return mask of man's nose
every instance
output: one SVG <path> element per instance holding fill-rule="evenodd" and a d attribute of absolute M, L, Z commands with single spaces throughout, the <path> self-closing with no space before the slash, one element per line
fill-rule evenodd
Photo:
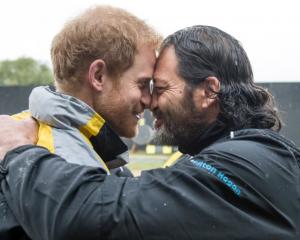
<path fill-rule="evenodd" d="M 157 95 L 154 90 L 153 93 L 151 95 L 151 101 L 149 107 L 150 110 L 153 111 L 157 108 L 157 101 L 158 103 L 157 99 Z"/>

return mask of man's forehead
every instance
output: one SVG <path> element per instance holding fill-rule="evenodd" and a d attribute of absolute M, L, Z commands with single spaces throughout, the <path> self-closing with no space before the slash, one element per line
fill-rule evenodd
<path fill-rule="evenodd" d="M 153 77 L 154 81 L 160 81 L 166 78 L 167 76 L 166 77 L 168 70 L 164 65 L 164 63 L 159 59 L 158 59 L 155 66 L 153 74 Z"/>
<path fill-rule="evenodd" d="M 153 74 L 153 79 L 154 83 L 158 83 L 157 82 L 161 83 L 168 82 L 171 77 L 172 79 L 172 75 L 175 74 L 171 71 L 172 70 L 168 68 L 163 66 L 162 64 L 160 67 L 156 67 Z"/>

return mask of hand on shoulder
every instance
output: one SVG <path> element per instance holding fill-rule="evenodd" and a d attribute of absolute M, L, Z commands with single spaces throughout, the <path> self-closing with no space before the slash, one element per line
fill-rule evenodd
<path fill-rule="evenodd" d="M 0 160 L 2 160 L 7 152 L 17 147 L 24 145 L 31 144 L 35 144 L 37 140 L 38 129 L 38 125 L 34 119 L 30 118 L 18 121 L 7 115 L 0 115 Z"/>

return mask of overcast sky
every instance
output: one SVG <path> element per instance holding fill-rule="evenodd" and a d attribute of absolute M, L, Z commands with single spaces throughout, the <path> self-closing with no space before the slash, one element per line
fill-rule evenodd
<path fill-rule="evenodd" d="M 7 59 L 14 59 L 24 55 L 50 64 L 50 46 L 52 38 L 62 27 L 64 22 L 82 12 L 87 8 L 97 4 L 108 4 L 121 7 L 126 9 L 143 19 L 153 26 L 165 36 L 184 27 L 198 24 L 215 26 L 227 32 L 237 38 L 242 43 L 253 65 L 255 81 L 300 81 L 300 0 L 192 0 L 174 1 L 168 0 L 97 0 L 0 0 L 0 28 L 1 34 L 0 43 L 0 60 Z"/>

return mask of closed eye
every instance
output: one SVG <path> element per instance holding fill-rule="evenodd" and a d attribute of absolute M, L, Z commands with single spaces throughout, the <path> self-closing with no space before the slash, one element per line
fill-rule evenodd
<path fill-rule="evenodd" d="M 143 89 L 147 87 L 149 87 L 149 86 L 148 82 L 141 82 L 138 84 L 139 88 Z"/>
<path fill-rule="evenodd" d="M 155 86 L 154 88 L 154 92 L 157 94 L 162 94 L 166 89 L 166 87 L 160 86 Z"/>
<path fill-rule="evenodd" d="M 137 82 L 137 86 L 142 90 L 147 89 L 149 89 L 149 84 L 151 79 L 147 78 L 142 78 L 144 79 L 139 79 L 138 84 Z"/>

